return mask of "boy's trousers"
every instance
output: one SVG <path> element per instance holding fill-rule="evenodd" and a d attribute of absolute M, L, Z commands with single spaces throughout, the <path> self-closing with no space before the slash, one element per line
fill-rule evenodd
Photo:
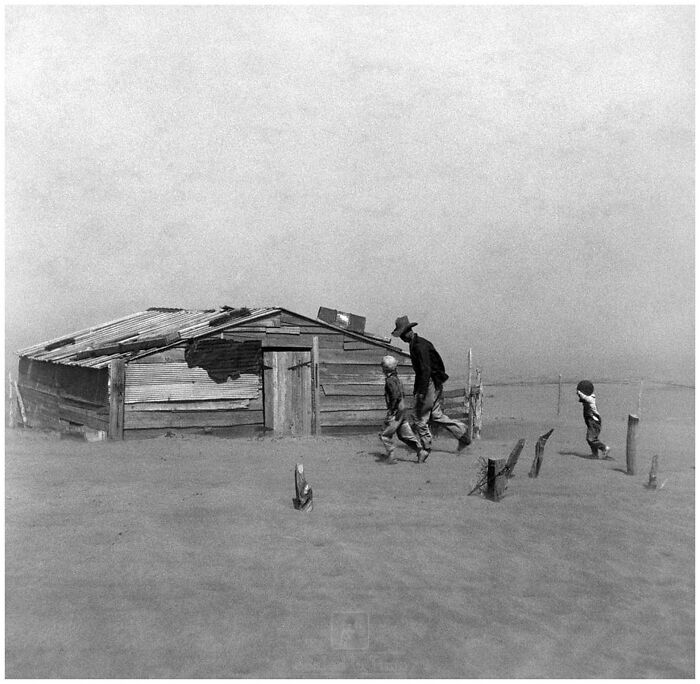
<path fill-rule="evenodd" d="M 429 452 L 432 447 L 432 435 L 428 423 L 431 420 L 445 427 L 454 436 L 459 440 L 467 431 L 467 426 L 462 422 L 452 419 L 443 412 L 442 408 L 443 392 L 442 387 L 437 388 L 431 378 L 424 400 L 420 404 L 416 399 L 415 413 L 416 421 L 414 426 L 423 448 Z"/>
<path fill-rule="evenodd" d="M 413 432 L 407 420 L 403 417 L 398 418 L 396 415 L 387 415 L 384 424 L 384 429 L 379 435 L 382 442 L 389 456 L 394 450 L 393 438 L 395 434 L 399 439 L 417 452 L 421 449 L 420 444 Z"/>
<path fill-rule="evenodd" d="M 602 424 L 592 420 L 587 420 L 586 423 L 587 428 L 586 439 L 594 456 L 597 456 L 599 450 L 603 451 L 607 446 L 599 440 Z"/>

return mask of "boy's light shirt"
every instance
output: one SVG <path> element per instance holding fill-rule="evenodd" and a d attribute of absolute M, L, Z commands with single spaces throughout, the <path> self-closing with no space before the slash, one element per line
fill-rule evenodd
<path fill-rule="evenodd" d="M 587 395 L 583 394 L 580 390 L 577 390 L 577 394 L 579 397 L 579 401 L 587 405 L 591 411 L 593 419 L 600 423 L 600 415 L 597 409 L 596 402 L 596 397 L 594 392 L 592 395 Z M 584 407 L 584 417 L 586 414 L 586 410 Z"/>

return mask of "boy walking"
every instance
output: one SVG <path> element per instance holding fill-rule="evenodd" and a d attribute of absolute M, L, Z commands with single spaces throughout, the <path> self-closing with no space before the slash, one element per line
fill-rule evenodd
<path fill-rule="evenodd" d="M 393 439 L 394 434 L 403 442 L 416 451 L 419 463 L 422 459 L 423 453 L 420 444 L 414 434 L 406 418 L 406 411 L 403 398 L 403 390 L 397 371 L 398 362 L 395 357 L 388 355 L 383 357 L 381 364 L 382 370 L 385 376 L 385 390 L 384 394 L 387 410 L 383 431 L 379 435 L 387 453 L 387 463 L 392 464 L 396 463 L 393 454 L 395 447 Z"/>
<path fill-rule="evenodd" d="M 610 447 L 601 442 L 599 438 L 602 426 L 602 419 L 597 409 L 593 383 L 587 380 L 583 380 L 578 383 L 576 390 L 579 402 L 583 404 L 583 413 L 584 421 L 587 427 L 586 440 L 594 457 L 599 458 L 607 459 L 610 451 Z"/>

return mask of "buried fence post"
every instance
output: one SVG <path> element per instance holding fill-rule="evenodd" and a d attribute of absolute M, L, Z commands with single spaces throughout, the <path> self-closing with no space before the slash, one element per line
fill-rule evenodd
<path fill-rule="evenodd" d="M 295 497 L 293 503 L 295 509 L 310 512 L 313 508 L 313 492 L 305 478 L 303 464 L 297 464 L 294 471 L 295 489 Z"/>
<path fill-rule="evenodd" d="M 512 473 L 526 440 L 521 438 L 516 444 L 507 459 L 489 459 L 485 462 L 483 458 L 480 461 L 485 469 L 485 475 L 482 467 L 480 478 L 476 485 L 468 492 L 467 496 L 470 496 L 478 490 L 488 497 L 488 492 L 489 482 L 498 482 L 501 489 L 499 499 L 505 490 L 506 484 L 506 479 L 512 477 Z"/>
<path fill-rule="evenodd" d="M 543 459 L 545 444 L 555 429 L 551 429 L 547 432 L 539 437 L 535 447 L 535 457 L 528 475 L 529 477 L 534 478 L 538 477 Z"/>
<path fill-rule="evenodd" d="M 636 447 L 636 432 L 639 422 L 639 418 L 635 415 L 629 413 L 628 420 L 628 424 L 626 448 L 626 455 L 627 475 L 635 475 Z"/>
<path fill-rule="evenodd" d="M 649 489 L 657 489 L 658 465 L 658 455 L 654 455 L 651 462 L 651 466 L 649 474 L 649 480 L 646 486 Z"/>
<path fill-rule="evenodd" d="M 520 455 L 525 444 L 526 439 L 520 439 L 518 441 L 508 457 L 505 468 L 507 478 L 512 478 L 514 474 L 513 472 L 518 459 Z"/>
<path fill-rule="evenodd" d="M 487 476 L 485 497 L 497 502 L 501 499 L 504 493 L 506 485 L 505 459 L 493 459 L 489 458 L 487 466 Z"/>

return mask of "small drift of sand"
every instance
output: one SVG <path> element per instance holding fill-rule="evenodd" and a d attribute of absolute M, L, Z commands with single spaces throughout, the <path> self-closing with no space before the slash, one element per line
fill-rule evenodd
<path fill-rule="evenodd" d="M 624 474 L 624 423 L 615 420 L 602 434 L 615 446 L 615 461 L 590 460 L 581 419 L 534 422 L 504 421 L 485 426 L 482 439 L 458 456 L 453 438 L 442 434 L 428 463 L 418 466 L 409 452 L 397 448 L 398 464 L 382 465 L 377 435 L 291 439 L 164 438 L 134 442 L 89 444 L 20 431 L 8 432 L 6 456 L 6 676 L 10 678 L 314 678 L 340 677 L 521 678 L 690 678 L 694 676 L 694 477 L 693 425 L 659 422 L 640 436 L 638 475 Z M 505 457 L 520 436 L 528 440 L 504 499 L 498 504 L 467 494 L 474 482 L 479 457 Z M 314 493 L 314 511 L 305 514 L 292 508 L 294 463 L 302 463 Z M 528 478 L 536 437 L 554 426 L 539 478 Z M 645 490 L 652 450 L 660 446 L 660 491 Z"/>

